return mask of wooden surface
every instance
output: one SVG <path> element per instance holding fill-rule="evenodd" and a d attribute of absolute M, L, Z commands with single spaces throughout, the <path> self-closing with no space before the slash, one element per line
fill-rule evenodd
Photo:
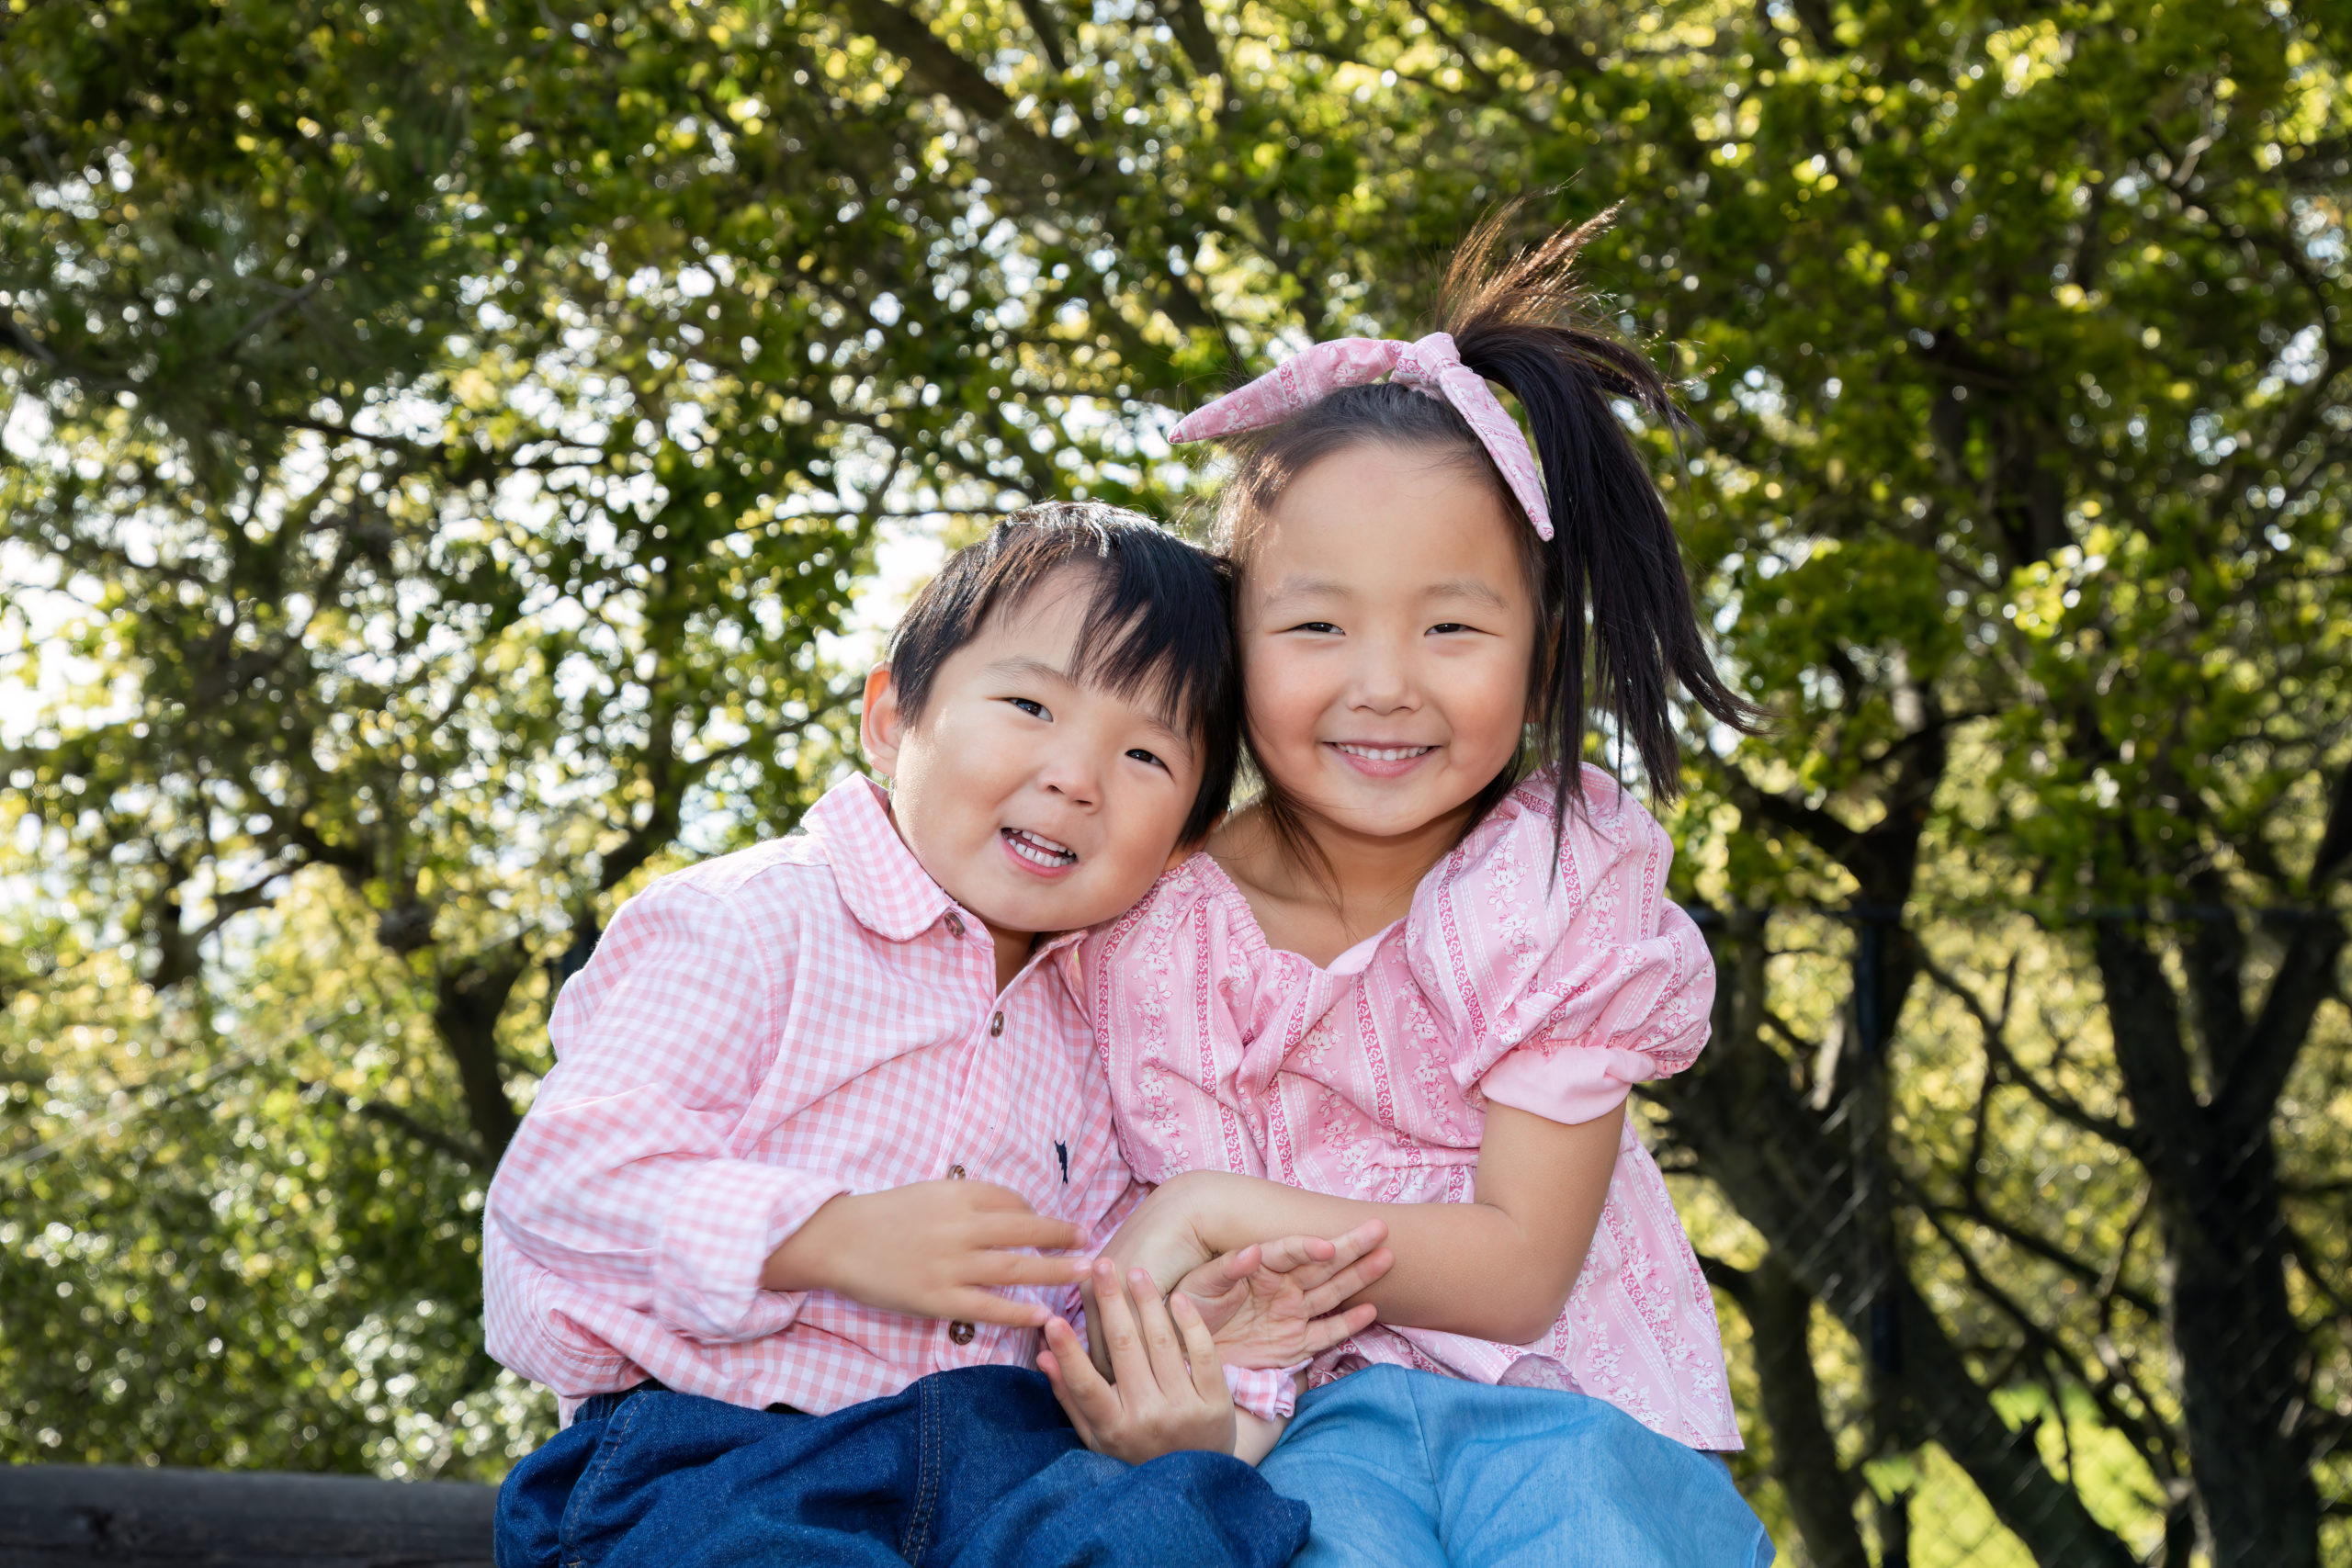
<path fill-rule="evenodd" d="M 358 1477 L 113 1467 L 0 1465 L 0 1568 L 53 1568 L 102 1562 L 116 1568 L 492 1568 L 492 1487 L 458 1483 L 388 1482 Z"/>

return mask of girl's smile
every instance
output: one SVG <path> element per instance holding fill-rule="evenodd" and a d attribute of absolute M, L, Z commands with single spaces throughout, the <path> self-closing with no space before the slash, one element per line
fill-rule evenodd
<path fill-rule="evenodd" d="M 1435 746 L 1383 746 L 1368 742 L 1332 741 L 1324 743 L 1337 752 L 1359 772 L 1370 777 L 1391 778 L 1403 776 L 1438 750 Z"/>

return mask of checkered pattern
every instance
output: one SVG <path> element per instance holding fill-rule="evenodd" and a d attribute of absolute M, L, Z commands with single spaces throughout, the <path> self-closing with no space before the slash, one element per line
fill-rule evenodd
<path fill-rule="evenodd" d="M 1162 879 L 1140 905 L 1082 945 L 1086 992 L 1117 1108 L 1119 1139 L 1136 1176 L 1156 1184 L 1193 1168 L 1225 1170 L 1350 1198 L 1414 1203 L 1469 1201 L 1489 1100 L 1576 1124 L 1614 1109 L 1634 1084 L 1687 1068 L 1704 1043 L 1714 986 L 1712 961 L 1693 922 L 1663 895 L 1672 846 L 1660 827 L 1603 773 L 1585 770 L 1586 812 L 1571 818 L 1556 852 L 1551 773 L 1518 787 L 1418 887 L 1408 917 L 1326 968 L 1270 946 L 1241 893 L 1210 857 L 1198 854 Z M 1663 1434 L 1703 1450 L 1740 1448 L 1711 1294 L 1659 1171 L 1628 1121 L 1599 1227 L 1564 1314 L 1543 1337 L 1519 1347 L 1405 1326 L 1376 1325 L 1316 1360 L 1308 1380 L 1318 1384 L 1368 1363 L 1396 1363 L 1481 1382 L 1573 1388 L 1612 1402 Z M 1237 1402 L 1263 1416 L 1286 1406 L 1285 1381 L 1261 1371 L 1230 1373 Z"/>
<path fill-rule="evenodd" d="M 1072 938 L 1047 946 L 1000 998 L 989 933 L 929 877 L 894 832 L 878 788 L 858 778 L 832 789 L 808 815 L 804 833 L 664 877 L 625 905 L 588 966 L 561 991 L 549 1029 L 558 1059 L 492 1181 L 483 1226 L 488 1344 L 496 1359 L 558 1392 L 566 1405 L 653 1377 L 669 1387 L 755 1408 L 780 1402 L 817 1414 L 893 1393 L 931 1371 L 982 1363 L 1027 1364 L 1037 1349 L 1035 1331 L 940 1322 L 874 1310 L 827 1292 L 770 1292 L 758 1285 L 766 1257 L 829 1199 L 963 1173 L 1020 1191 L 1037 1212 L 1069 1219 L 1097 1248 L 1132 1205 L 1131 1177 L 1114 1145 L 1107 1089 L 1065 969 Z M 1060 1314 L 1077 1312 L 1075 1291 L 1025 1290 Z"/>

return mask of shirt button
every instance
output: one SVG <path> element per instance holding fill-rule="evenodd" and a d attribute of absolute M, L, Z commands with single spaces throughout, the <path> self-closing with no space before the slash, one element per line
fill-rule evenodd
<path fill-rule="evenodd" d="M 968 1345 L 975 1337 L 976 1331 L 973 1324 L 966 1321 L 955 1321 L 949 1327 L 948 1336 L 952 1342 L 959 1347 Z"/>
<path fill-rule="evenodd" d="M 954 1164 L 949 1168 L 947 1174 L 948 1179 L 964 1179 L 967 1176 L 966 1168 L 959 1164 Z"/>
<path fill-rule="evenodd" d="M 1001 1036 L 1003 1031 L 1004 1021 L 1004 1016 L 1001 1010 L 993 1014 L 990 1023 L 989 1033 L 992 1038 Z"/>
<path fill-rule="evenodd" d="M 959 916 L 951 912 L 945 917 L 944 923 L 951 935 L 959 940 L 966 935 L 966 928 Z"/>

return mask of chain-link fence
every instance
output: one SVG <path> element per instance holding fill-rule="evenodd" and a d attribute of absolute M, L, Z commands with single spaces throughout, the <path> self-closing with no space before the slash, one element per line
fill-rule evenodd
<path fill-rule="evenodd" d="M 1648 1128 L 1717 1292 L 1748 1450 L 1735 1467 L 1790 1562 L 1843 1567 L 2352 1562 L 2343 1440 L 2352 1401 L 2346 1379 L 2346 1030 L 2335 977 L 2343 929 L 2329 912 L 2198 908 L 1962 908 L 1940 913 L 1861 908 L 1696 910 L 1716 952 L 1721 983 L 1713 1039 L 1697 1068 L 1647 1096 Z"/>

